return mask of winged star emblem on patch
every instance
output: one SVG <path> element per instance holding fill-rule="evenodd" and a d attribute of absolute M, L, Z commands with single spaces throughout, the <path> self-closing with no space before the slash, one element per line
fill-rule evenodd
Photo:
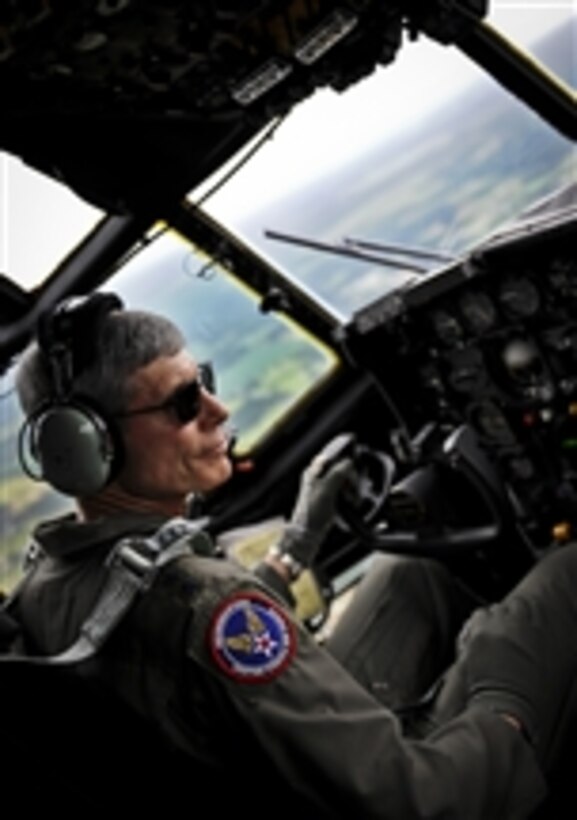
<path fill-rule="evenodd" d="M 294 627 L 285 612 L 271 600 L 255 592 L 238 593 L 226 599 L 216 612 L 209 633 L 209 643 L 212 656 L 218 665 L 229 677 L 244 683 L 259 683 L 272 680 L 282 672 L 290 662 L 296 649 L 296 637 Z"/>

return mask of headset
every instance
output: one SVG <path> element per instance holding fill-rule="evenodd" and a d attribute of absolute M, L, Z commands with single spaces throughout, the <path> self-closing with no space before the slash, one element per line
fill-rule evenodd
<path fill-rule="evenodd" d="M 96 293 L 85 297 L 70 297 L 40 316 L 37 326 L 37 340 L 40 353 L 45 359 L 51 390 L 49 398 L 26 419 L 20 431 L 19 440 L 19 458 L 24 471 L 33 479 L 47 481 L 57 490 L 67 495 L 82 497 L 96 493 L 108 484 L 118 472 L 122 459 L 122 444 L 118 428 L 92 400 L 74 392 L 74 380 L 95 360 L 95 341 L 99 336 L 104 318 L 111 312 L 124 308 L 120 297 L 110 293 Z"/>

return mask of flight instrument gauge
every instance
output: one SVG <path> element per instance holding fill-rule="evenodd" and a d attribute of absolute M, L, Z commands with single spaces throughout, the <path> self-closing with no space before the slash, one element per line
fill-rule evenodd
<path fill-rule="evenodd" d="M 477 334 L 482 334 L 490 330 L 496 322 L 497 314 L 495 306 L 491 298 L 483 292 L 466 292 L 460 301 L 460 309 L 465 320 L 471 331 Z"/>
<path fill-rule="evenodd" d="M 499 292 L 499 298 L 502 305 L 506 311 L 511 317 L 518 318 L 527 318 L 533 316 L 539 311 L 541 300 L 539 291 L 535 284 L 529 279 L 525 277 L 510 277 L 503 282 Z"/>
<path fill-rule="evenodd" d="M 439 340 L 448 345 L 452 345 L 458 343 L 463 338 L 464 334 L 463 328 L 458 318 L 452 313 L 443 309 L 438 309 L 432 314 L 431 319 L 436 336 Z"/>

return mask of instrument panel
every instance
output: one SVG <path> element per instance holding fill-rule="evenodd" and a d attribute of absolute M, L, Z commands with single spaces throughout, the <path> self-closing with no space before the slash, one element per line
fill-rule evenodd
<path fill-rule="evenodd" d="M 357 316 L 351 332 L 351 349 L 376 376 L 412 434 L 431 421 L 448 433 L 463 423 L 470 425 L 504 481 L 515 516 L 530 544 L 539 550 L 577 536 L 577 258 L 574 249 L 577 227 L 574 215 L 527 225 L 476 251 L 467 258 L 413 286 L 393 308 L 387 298 Z"/>

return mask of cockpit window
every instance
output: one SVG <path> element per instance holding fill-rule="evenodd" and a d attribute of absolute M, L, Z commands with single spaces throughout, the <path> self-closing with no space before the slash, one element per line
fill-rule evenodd
<path fill-rule="evenodd" d="M 458 255 L 506 223 L 514 221 L 527 207 L 576 179 L 577 161 L 574 145 L 457 49 L 422 38 L 415 43 L 406 42 L 392 65 L 388 65 L 340 95 L 324 89 L 296 108 L 262 149 L 203 204 L 212 216 L 233 228 L 248 242 L 345 316 L 414 278 L 438 267 L 438 259 L 415 256 L 423 249 L 444 256 Z M 507 27 L 520 43 L 567 84 L 574 83 L 574 28 L 576 17 L 569 6 L 533 9 L 519 3 L 495 4 L 490 23 Z M 343 252 L 352 250 L 365 253 L 364 261 Z M 190 193 L 192 202 L 203 196 L 203 189 Z"/>
<path fill-rule="evenodd" d="M 0 189 L 2 200 L 0 210 L 0 270 L 7 275 L 23 289 L 29 290 L 41 283 L 49 274 L 96 225 L 104 216 L 103 212 L 83 200 L 64 185 L 45 175 L 35 171 L 14 157 L 0 152 Z"/>
<path fill-rule="evenodd" d="M 486 20 L 506 37 L 537 58 L 551 72 L 557 76 L 573 89 L 577 90 L 577 63 L 575 59 L 567 61 L 566 56 L 560 49 L 542 47 L 542 38 L 556 29 L 565 28 L 565 43 L 572 41 L 572 50 L 574 55 L 577 19 L 577 11 L 573 0 L 506 0 L 492 0 Z"/>

